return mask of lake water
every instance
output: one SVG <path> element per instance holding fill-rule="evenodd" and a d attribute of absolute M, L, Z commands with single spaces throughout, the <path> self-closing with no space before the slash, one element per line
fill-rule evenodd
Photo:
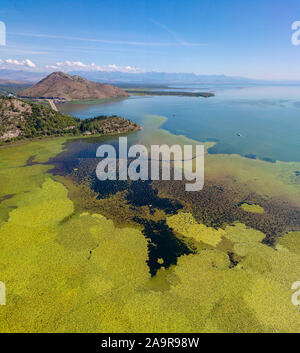
<path fill-rule="evenodd" d="M 204 85 L 200 86 L 181 86 L 179 90 L 196 91 L 207 90 L 215 92 L 215 97 L 207 98 L 160 96 L 134 96 L 129 99 L 99 104 L 71 104 L 67 103 L 59 106 L 60 111 L 82 118 L 93 117 L 99 115 L 111 115 L 115 114 L 132 120 L 142 125 L 149 114 L 164 116 L 169 119 L 161 127 L 175 134 L 181 134 L 199 141 L 212 141 L 216 142 L 215 146 L 209 149 L 209 153 L 241 154 L 262 159 L 289 161 L 300 161 L 300 86 L 247 86 L 241 87 Z"/>

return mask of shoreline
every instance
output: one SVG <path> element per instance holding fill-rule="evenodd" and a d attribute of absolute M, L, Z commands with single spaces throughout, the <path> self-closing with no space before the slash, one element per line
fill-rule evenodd
<path fill-rule="evenodd" d="M 193 97 L 201 97 L 205 98 L 214 97 L 215 95 L 214 93 L 210 92 L 195 92 L 175 91 L 161 91 L 141 90 L 134 90 L 128 89 L 130 90 L 124 90 L 129 94 L 137 95 L 164 96 L 174 96 Z"/>

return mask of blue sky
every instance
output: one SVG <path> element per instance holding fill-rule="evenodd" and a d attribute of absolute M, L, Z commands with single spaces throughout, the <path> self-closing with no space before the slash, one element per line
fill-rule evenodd
<path fill-rule="evenodd" d="M 0 11 L 0 21 L 5 22 L 7 30 L 7 46 L 0 46 L 0 67 L 36 70 L 76 69 L 91 70 L 121 70 L 131 72 L 140 71 L 191 72 L 202 74 L 221 74 L 271 79 L 300 79 L 300 47 L 293 46 L 291 42 L 292 31 L 291 26 L 294 21 L 300 21 L 300 0 L 131 0 L 58 0 L 1 0 Z"/>

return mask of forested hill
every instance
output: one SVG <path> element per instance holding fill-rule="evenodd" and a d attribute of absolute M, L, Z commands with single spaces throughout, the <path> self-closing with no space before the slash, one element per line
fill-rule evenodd
<path fill-rule="evenodd" d="M 69 134 L 76 135 L 87 134 L 85 135 L 124 133 L 141 129 L 138 125 L 130 121 L 117 116 L 110 117 L 104 116 L 89 119 L 85 121 L 57 112 L 46 106 L 36 104 L 12 97 L 0 97 L 0 142 L 18 140 L 26 138 L 30 138 L 48 136 L 59 136 Z"/>

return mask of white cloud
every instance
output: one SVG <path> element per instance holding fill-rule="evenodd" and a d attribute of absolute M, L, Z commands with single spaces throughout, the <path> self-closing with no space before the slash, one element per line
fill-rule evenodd
<path fill-rule="evenodd" d="M 59 69 L 59 67 L 55 65 L 46 65 L 45 68 L 48 69 L 54 69 L 55 70 Z"/>
<path fill-rule="evenodd" d="M 74 62 L 68 61 L 64 61 L 66 62 L 59 62 L 55 64 L 59 67 L 67 66 L 68 67 L 76 67 L 85 68 L 89 66 L 79 61 Z"/>
<path fill-rule="evenodd" d="M 58 62 L 54 65 L 46 65 L 45 68 L 49 70 L 55 70 L 70 71 L 74 70 L 93 71 L 114 72 L 122 72 L 133 73 L 142 72 L 142 70 L 138 68 L 131 66 L 119 66 L 114 64 L 104 65 L 97 65 L 94 63 L 90 64 L 86 64 L 80 61 L 68 61 L 68 60 L 64 62 Z"/>
<path fill-rule="evenodd" d="M 24 60 L 26 65 L 29 67 L 33 68 L 37 67 L 36 66 L 31 60 L 27 59 L 25 60 Z"/>
<path fill-rule="evenodd" d="M 27 59 L 20 61 L 13 59 L 9 58 L 11 59 L 1 60 L 0 59 L 0 64 L 4 64 L 4 66 L 12 68 L 17 67 L 23 66 L 21 67 L 35 68 L 36 66 L 31 60 Z"/>
<path fill-rule="evenodd" d="M 24 64 L 24 63 L 17 61 L 19 60 L 8 59 L 4 61 L 6 62 L 5 63 L 14 65 L 19 66 L 23 66 Z"/>
<path fill-rule="evenodd" d="M 94 63 L 88 64 L 84 63 L 81 61 L 73 61 L 67 60 L 63 62 L 58 62 L 54 64 L 50 64 L 43 66 L 37 66 L 35 63 L 28 59 L 20 60 L 10 58 L 8 59 L 0 59 L 0 68 L 5 69 L 16 69 L 40 71 L 46 71 L 50 72 L 57 71 L 63 71 L 67 72 L 72 71 L 91 71 L 114 72 L 135 73 L 144 72 L 141 69 L 130 65 L 124 66 L 119 66 L 115 64 L 102 65 L 98 65 Z"/>

